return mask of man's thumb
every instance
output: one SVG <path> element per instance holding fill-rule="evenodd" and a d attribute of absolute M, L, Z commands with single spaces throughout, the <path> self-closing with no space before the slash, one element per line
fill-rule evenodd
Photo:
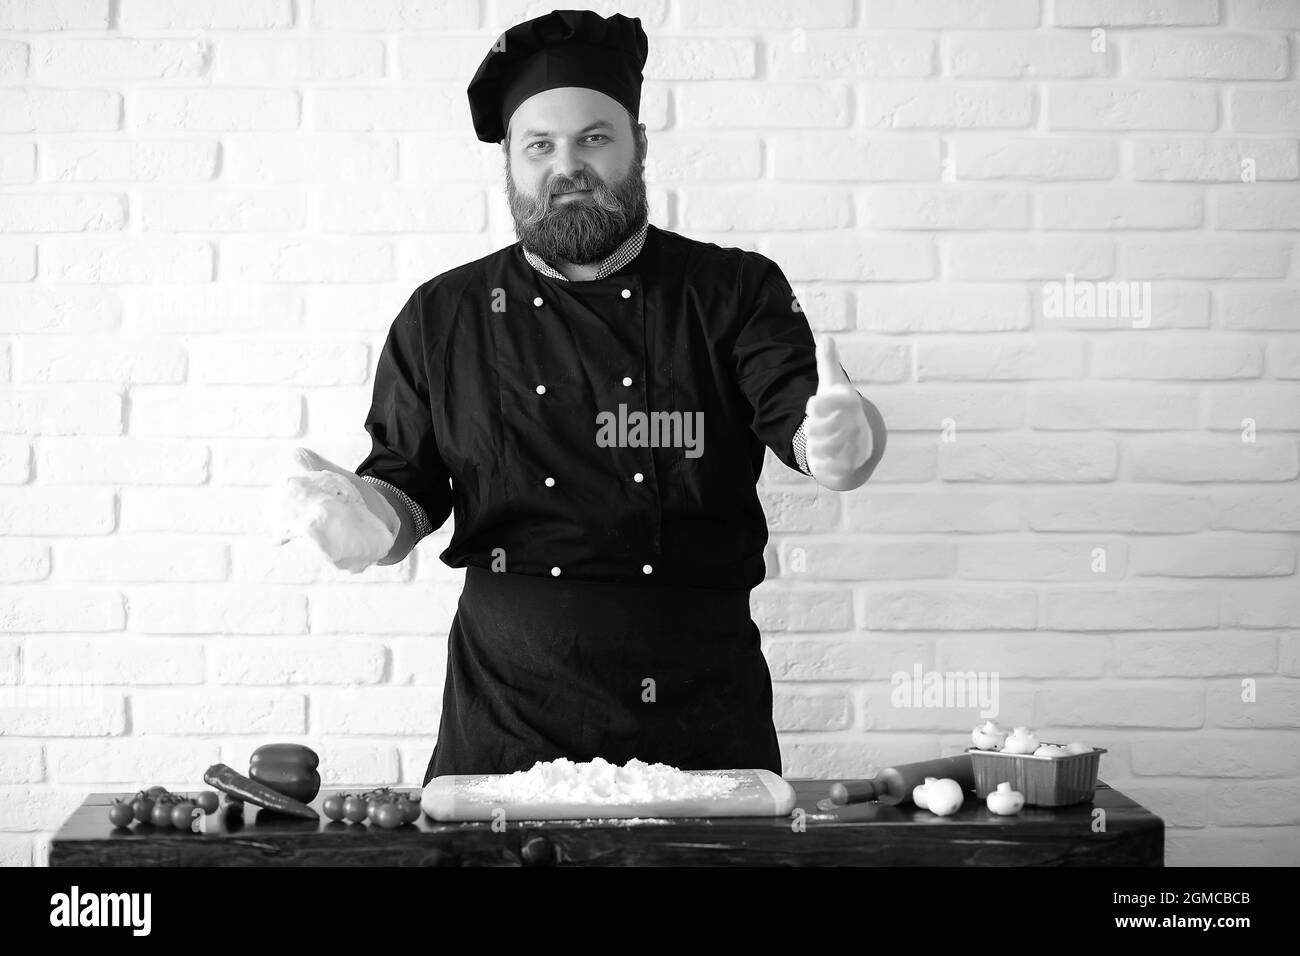
<path fill-rule="evenodd" d="M 839 362 L 838 351 L 833 337 L 828 335 L 816 343 L 816 355 L 818 375 L 818 393 L 823 392 L 836 385 L 848 384 L 848 380 Z"/>

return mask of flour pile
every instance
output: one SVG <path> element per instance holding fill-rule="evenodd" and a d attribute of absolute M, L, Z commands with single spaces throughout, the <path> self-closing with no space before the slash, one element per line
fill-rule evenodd
<path fill-rule="evenodd" d="M 735 777 L 720 773 L 686 772 L 661 763 L 648 764 L 634 758 L 621 767 L 599 757 L 589 762 L 575 763 L 565 757 L 552 761 L 535 763 L 531 769 L 510 774 L 489 776 L 463 785 L 459 794 L 477 799 L 507 803 L 548 803 L 552 802 L 622 804 L 703 799 L 721 796 L 736 788 L 739 782 Z"/>

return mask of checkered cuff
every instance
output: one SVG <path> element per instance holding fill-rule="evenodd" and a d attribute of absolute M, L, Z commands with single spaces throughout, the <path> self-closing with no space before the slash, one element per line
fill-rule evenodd
<path fill-rule="evenodd" d="M 800 470 L 809 477 L 813 475 L 807 463 L 806 448 L 806 435 L 805 428 L 808 418 L 806 414 L 804 419 L 798 428 L 793 439 L 793 448 L 795 458 Z"/>
<path fill-rule="evenodd" d="M 362 479 L 391 489 L 406 506 L 411 517 L 414 527 L 414 539 L 416 543 L 432 531 L 431 524 L 423 508 L 400 489 L 390 483 L 371 475 L 360 475 Z"/>

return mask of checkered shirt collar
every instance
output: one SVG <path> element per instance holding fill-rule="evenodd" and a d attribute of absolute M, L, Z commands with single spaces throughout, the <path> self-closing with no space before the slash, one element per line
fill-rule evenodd
<path fill-rule="evenodd" d="M 594 279 L 604 279 L 630 261 L 641 251 L 648 231 L 648 219 L 639 229 L 631 235 L 609 256 L 600 263 Z M 550 266 L 547 262 L 525 247 L 521 246 L 525 258 L 536 270 L 551 278 L 563 281 L 569 281 L 565 276 Z"/>

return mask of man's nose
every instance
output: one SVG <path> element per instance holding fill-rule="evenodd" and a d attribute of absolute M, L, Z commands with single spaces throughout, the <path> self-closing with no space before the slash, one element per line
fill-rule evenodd
<path fill-rule="evenodd" d="M 571 143 L 557 146 L 553 155 L 552 170 L 552 178 L 575 179 L 585 168 L 585 163 L 579 156 L 576 148 Z"/>

